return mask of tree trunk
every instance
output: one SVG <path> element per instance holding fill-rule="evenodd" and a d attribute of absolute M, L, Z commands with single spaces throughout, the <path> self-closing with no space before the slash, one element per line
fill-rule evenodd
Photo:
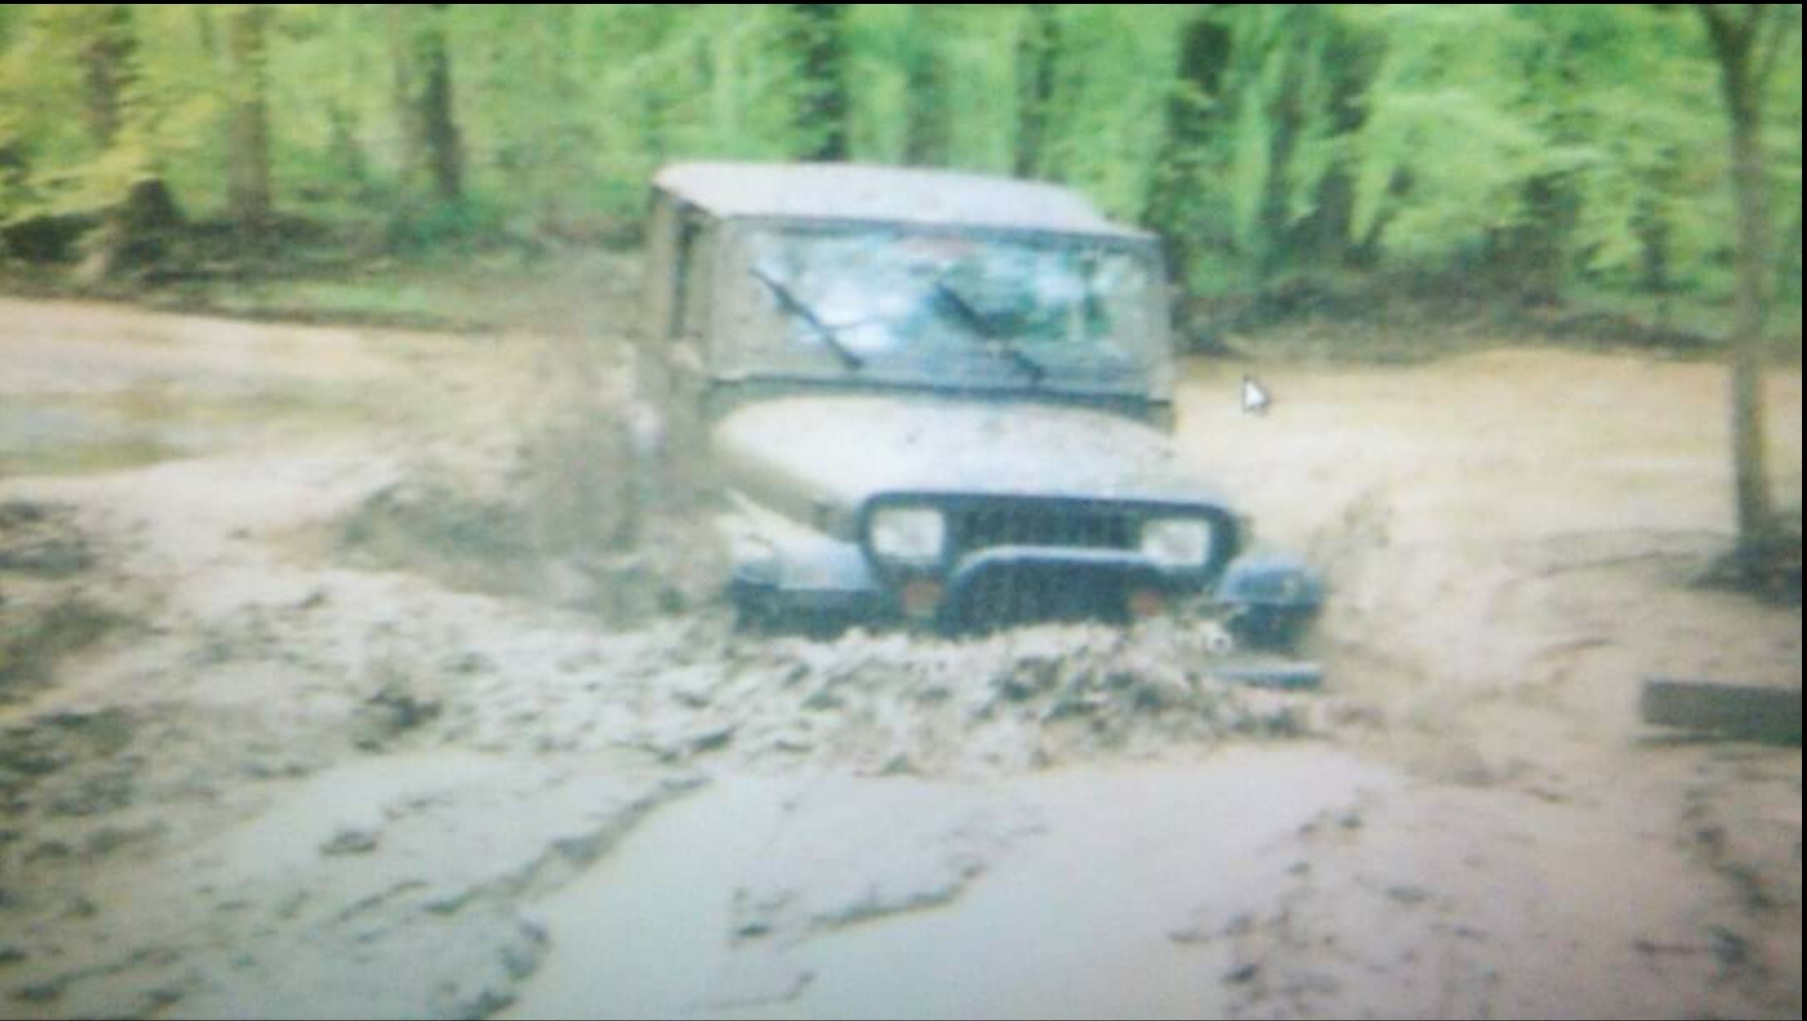
<path fill-rule="evenodd" d="M 904 52 L 906 80 L 906 129 L 904 163 L 914 166 L 946 166 L 951 160 L 951 112 L 948 94 L 947 69 L 940 51 L 941 33 L 934 5 L 912 5 L 911 24 Z"/>
<path fill-rule="evenodd" d="M 1283 16 L 1280 32 L 1281 61 L 1280 80 L 1266 108 L 1269 135 L 1265 180 L 1260 203 L 1258 223 L 1259 274 L 1264 281 L 1273 279 L 1291 258 L 1293 161 L 1304 127 L 1306 75 L 1309 69 L 1309 49 L 1317 5 L 1293 5 Z"/>
<path fill-rule="evenodd" d="M 391 53 L 394 66 L 393 100 L 401 127 L 403 177 L 411 190 L 430 191 L 438 201 L 449 205 L 461 201 L 464 194 L 462 141 L 456 124 L 450 48 L 444 26 L 449 5 L 435 3 L 423 12 L 401 4 L 388 6 Z"/>
<path fill-rule="evenodd" d="M 740 70 L 740 55 L 733 39 L 723 34 L 718 34 L 708 41 L 708 74 L 711 117 L 713 132 L 717 141 L 732 146 L 740 145 L 745 136 L 742 108 L 742 76 Z"/>
<path fill-rule="evenodd" d="M 212 4 L 195 4 L 190 7 L 202 48 L 210 62 L 220 67 L 221 57 L 221 49 L 217 22 Z"/>
<path fill-rule="evenodd" d="M 358 137 L 357 115 L 343 102 L 333 101 L 328 104 L 327 115 L 329 128 L 328 151 L 339 172 L 361 193 L 368 180 L 368 170 L 362 147 Z"/>
<path fill-rule="evenodd" d="M 1013 165 L 1016 177 L 1035 178 L 1045 174 L 1045 153 L 1056 83 L 1056 74 L 1060 43 L 1056 5 L 1050 4 L 1028 4 L 1027 19 L 1017 50 L 1016 71 L 1018 79 L 1018 133 Z"/>
<path fill-rule="evenodd" d="M 1667 328 L 1670 318 L 1670 297 L 1673 291 L 1672 264 L 1673 230 L 1662 200 L 1660 187 L 1653 181 L 1649 191 L 1639 199 L 1632 224 L 1640 249 L 1640 288 L 1657 300 L 1659 325 Z"/>
<path fill-rule="evenodd" d="M 1560 173 L 1545 173 L 1532 178 L 1522 187 L 1523 222 L 1494 235 L 1489 268 L 1515 293 L 1516 299 L 1527 307 L 1553 305 L 1561 300 L 1570 256 L 1570 244 L 1580 212 L 1581 201 L 1573 178 Z"/>
<path fill-rule="evenodd" d="M 1736 333 L 1733 374 L 1734 431 L 1738 517 L 1741 544 L 1747 554 L 1763 555 L 1777 543 L 1777 523 L 1769 484 L 1763 388 L 1766 311 L 1765 281 L 1768 249 L 1767 196 L 1768 181 L 1762 149 L 1761 102 L 1756 84 L 1728 68 L 1727 91 L 1732 98 L 1734 169 L 1739 237 L 1737 263 Z"/>
<path fill-rule="evenodd" d="M 1737 208 L 1737 288 L 1731 388 L 1739 552 L 1746 565 L 1755 568 L 1779 549 L 1781 535 L 1769 482 L 1763 392 L 1767 259 L 1770 238 L 1767 220 L 1768 182 L 1762 143 L 1765 83 L 1756 54 L 1765 24 L 1780 25 L 1767 16 L 1770 5 L 1698 5 L 1713 41 L 1720 68 L 1723 94 L 1730 121 L 1733 182 Z"/>
<path fill-rule="evenodd" d="M 49 255 L 69 255 L 68 249 L 79 249 L 82 255 L 76 270 L 78 280 L 95 283 L 127 268 L 141 268 L 162 258 L 170 232 L 181 226 L 181 215 L 160 172 L 157 155 L 129 136 L 133 128 L 146 128 L 143 112 L 134 120 L 129 95 L 137 80 L 140 47 L 132 4 L 74 5 L 81 44 L 78 61 L 83 91 L 82 116 L 89 136 L 99 153 L 90 165 L 103 165 L 112 157 L 131 167 L 132 177 L 122 181 L 107 180 L 109 190 L 97 215 L 46 218 L 44 237 L 51 240 L 66 232 L 67 248 L 60 252 L 53 243 Z M 27 168 L 22 151 L 15 165 L 0 170 L 23 186 Z"/>
<path fill-rule="evenodd" d="M 631 118 L 641 149 L 655 166 L 665 164 L 672 150 L 671 130 L 675 110 L 681 101 L 667 75 L 653 75 L 638 81 L 633 90 L 632 109 L 622 112 L 624 117 Z M 633 46 L 636 52 L 657 52 L 667 46 L 674 31 L 670 6 L 643 5 L 645 13 L 627 19 L 624 44 Z"/>
<path fill-rule="evenodd" d="M 86 119 L 90 137 L 102 149 L 111 148 L 123 124 L 124 94 L 132 79 L 136 44 L 130 5 L 119 4 L 94 5 L 94 25 L 83 46 L 82 64 Z"/>
<path fill-rule="evenodd" d="M 270 15 L 269 4 L 239 5 L 232 14 L 228 29 L 229 91 L 228 185 L 232 219 L 242 227 L 253 229 L 266 225 L 273 212 L 268 107 L 267 27 Z"/>
<path fill-rule="evenodd" d="M 1348 144 L 1359 135 L 1367 123 L 1367 97 L 1384 55 L 1383 47 L 1332 17 L 1327 20 L 1328 44 L 1321 62 L 1328 86 L 1327 115 L 1331 137 Z M 1325 266 L 1350 266 L 1358 261 L 1353 233 L 1356 200 L 1355 159 L 1345 148 L 1343 156 L 1327 169 L 1318 186 L 1313 212 L 1296 232 L 1298 247 L 1313 260 Z"/>
<path fill-rule="evenodd" d="M 366 85 L 368 76 L 364 59 L 354 55 L 358 52 L 357 41 L 370 26 L 366 11 L 355 5 L 338 5 L 334 10 L 331 44 L 343 54 L 343 69 L 332 86 L 325 102 L 329 129 L 328 149 L 332 162 L 360 198 L 369 198 L 369 164 L 362 140 L 363 133 L 357 98 Z"/>
<path fill-rule="evenodd" d="M 424 89 L 421 98 L 421 117 L 430 177 L 439 201 L 448 204 L 459 203 L 464 197 L 464 169 L 461 138 L 455 121 L 453 80 L 450 51 L 444 23 L 451 5 L 434 3 L 420 39 L 422 61 L 425 72 Z"/>
<path fill-rule="evenodd" d="M 844 28 L 846 5 L 830 4 L 792 5 L 801 78 L 801 93 L 797 112 L 799 133 L 805 139 L 803 150 L 805 159 L 821 162 L 839 162 L 850 158 L 849 118 L 850 104 L 844 65 Z"/>
<path fill-rule="evenodd" d="M 410 43 L 410 21 L 413 15 L 407 4 L 390 4 L 384 9 L 392 71 L 390 101 L 398 130 L 400 175 L 405 185 L 411 185 L 414 170 L 421 165 L 424 134 L 419 119 L 415 100 L 417 72 L 413 48 Z"/>
<path fill-rule="evenodd" d="M 1785 235 L 1789 241 L 1785 242 L 1783 255 L 1778 270 L 1780 291 L 1798 302 L 1802 296 L 1801 280 L 1802 272 L 1803 226 L 1801 214 L 1797 211 L 1790 227 Z"/>
<path fill-rule="evenodd" d="M 1203 175 L 1208 162 L 1207 149 L 1219 126 L 1224 82 L 1231 62 L 1234 45 L 1230 29 L 1216 18 L 1199 15 L 1186 27 L 1173 91 L 1166 108 L 1164 137 L 1144 219 L 1165 234 L 1172 274 L 1182 287 L 1188 285 L 1201 245 L 1229 239 L 1200 237 L 1203 226 L 1198 215 L 1199 191 L 1206 190 Z"/>

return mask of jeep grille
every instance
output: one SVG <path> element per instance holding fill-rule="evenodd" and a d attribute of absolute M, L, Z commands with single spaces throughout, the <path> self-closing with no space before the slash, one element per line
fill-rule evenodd
<path fill-rule="evenodd" d="M 1087 504 L 1065 504 L 1029 501 L 1007 501 L 962 507 L 950 513 L 950 537 L 960 554 L 1004 546 L 1057 547 L 1128 551 L 1136 547 L 1138 533 L 1135 519 L 1125 511 Z"/>

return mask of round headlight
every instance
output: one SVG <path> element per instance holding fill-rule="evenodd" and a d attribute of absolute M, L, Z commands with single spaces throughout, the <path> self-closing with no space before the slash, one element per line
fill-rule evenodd
<path fill-rule="evenodd" d="M 1180 569 L 1205 568 L 1213 554 L 1213 529 L 1209 520 L 1190 518 L 1169 518 L 1149 521 L 1144 525 L 1141 544 L 1141 554 L 1161 567 Z"/>
<path fill-rule="evenodd" d="M 946 542 L 946 518 L 940 511 L 930 508 L 895 507 L 880 510 L 874 514 L 870 527 L 870 539 L 874 553 L 882 559 L 917 565 L 934 564 L 942 558 Z"/>

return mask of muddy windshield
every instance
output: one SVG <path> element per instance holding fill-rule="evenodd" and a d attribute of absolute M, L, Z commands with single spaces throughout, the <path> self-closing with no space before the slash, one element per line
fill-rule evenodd
<path fill-rule="evenodd" d="M 726 336 L 726 359 L 739 372 L 974 386 L 1028 386 L 1144 392 L 1160 382 L 1165 368 L 1166 325 L 1161 303 L 1161 271 L 1150 245 L 1130 240 L 937 232 L 864 226 L 758 227 L 746 230 L 731 244 L 729 286 L 736 289 L 738 314 Z"/>

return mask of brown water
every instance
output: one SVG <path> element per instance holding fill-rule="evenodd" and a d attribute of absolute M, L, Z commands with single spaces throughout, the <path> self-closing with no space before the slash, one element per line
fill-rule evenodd
<path fill-rule="evenodd" d="M 1799 685 L 1800 614 L 1691 585 L 1731 532 L 1724 370 L 1710 365 L 1545 350 L 1500 351 L 1407 368 L 1288 363 L 1192 367 L 1180 391 L 1183 456 L 1255 515 L 1265 536 L 1322 566 L 1335 593 L 1317 641 L 1330 684 L 1305 738 L 1280 744 L 1242 728 L 1116 716 L 1102 729 L 963 716 L 965 690 L 933 707 L 908 696 L 912 656 L 957 676 L 964 652 L 887 639 L 838 647 L 736 647 L 690 619 L 623 636 L 555 605 L 442 585 L 434 571 L 357 560 L 334 541 L 344 521 L 397 483 L 481 504 L 562 483 L 510 474 L 544 395 L 536 341 L 269 327 L 87 306 L 0 301 L 0 501 L 55 505 L 94 563 L 74 578 L 0 572 L 0 611 L 79 598 L 124 621 L 0 717 L 0 1014 L 23 1017 L 272 1015 L 1151 1016 L 1800 1016 L 1800 752 L 1667 741 L 1637 723 L 1638 683 L 1656 672 Z M 1778 494 L 1798 505 L 1801 473 L 1799 373 L 1772 376 L 1770 422 Z M 1240 376 L 1253 370 L 1280 401 L 1267 419 L 1240 414 Z M 1128 643 L 1130 673 L 1157 674 L 1159 643 Z M 547 476 L 582 470 L 577 456 L 533 463 Z M 823 688 L 775 697 L 790 676 Z"/>
<path fill-rule="evenodd" d="M 1252 909 L 1297 861 L 1285 848 L 1301 826 L 1399 785 L 1399 779 L 1340 755 L 1313 748 L 1244 748 L 1193 761 L 1056 772 L 977 785 L 846 778 L 727 778 L 646 826 L 601 869 L 537 907 L 556 949 L 510 1016 L 985 1017 L 1201 1016 L 1221 1013 L 1224 955 L 1174 941 L 1201 907 L 1234 914 Z M 857 921 L 823 920 L 841 907 L 834 892 L 815 898 L 819 916 L 796 918 L 759 940 L 733 941 L 736 897 L 808 897 L 825 885 L 850 904 L 872 903 Z M 958 867 L 961 853 L 973 855 L 970 879 Z"/>

